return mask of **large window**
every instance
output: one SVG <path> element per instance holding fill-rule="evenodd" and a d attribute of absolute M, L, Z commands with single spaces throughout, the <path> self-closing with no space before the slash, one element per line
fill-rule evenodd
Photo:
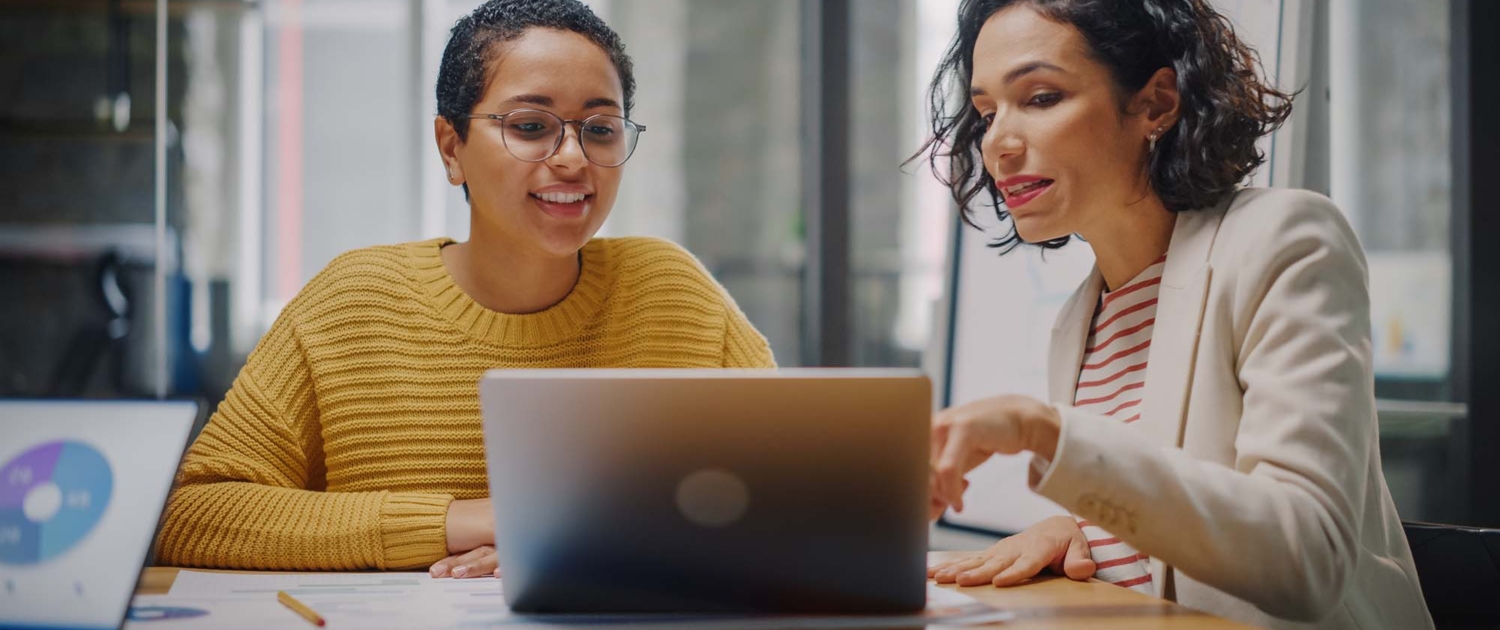
<path fill-rule="evenodd" d="M 1464 522 L 1468 453 L 1465 435 L 1469 419 L 1465 405 L 1455 403 L 1455 383 L 1467 376 L 1454 373 L 1453 349 L 1465 341 L 1455 335 L 1452 230 L 1454 208 L 1452 42 L 1453 23 L 1449 2 L 1368 1 L 1328 3 L 1318 9 L 1326 24 L 1328 154 L 1329 193 L 1349 215 L 1368 257 L 1372 312 L 1372 337 L 1387 478 L 1404 518 Z"/>
<path fill-rule="evenodd" d="M 610 235 L 655 235 L 678 241 L 700 258 L 769 339 L 780 363 L 799 364 L 801 285 L 806 249 L 800 206 L 801 174 L 799 88 L 799 20 L 802 12 L 798 0 L 767 0 L 751 3 L 728 0 L 613 0 L 595 3 L 620 33 L 638 65 L 638 106 L 632 117 L 651 126 L 638 159 L 628 166 L 619 201 L 604 231 Z"/>

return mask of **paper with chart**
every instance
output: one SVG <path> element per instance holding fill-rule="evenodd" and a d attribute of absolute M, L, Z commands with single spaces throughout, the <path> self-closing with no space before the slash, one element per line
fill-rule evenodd
<path fill-rule="evenodd" d="M 127 627 L 135 629 L 168 628 L 174 629 L 296 627 L 308 623 L 276 601 L 276 591 L 285 591 L 325 617 L 330 628 L 414 628 L 543 627 L 570 626 L 648 628 L 867 628 L 909 625 L 968 625 L 1013 619 L 1013 614 L 987 606 L 963 594 L 928 585 L 928 608 L 923 614 L 886 616 L 773 616 L 751 617 L 736 615 L 605 615 L 527 616 L 511 614 L 503 598 L 503 587 L 500 579 L 434 579 L 424 573 L 302 573 L 275 574 L 215 573 L 184 570 L 179 573 L 169 594 L 136 597 Z"/>
<path fill-rule="evenodd" d="M 277 591 L 285 591 L 320 614 L 333 627 L 388 628 L 438 628 L 475 627 L 498 624 L 509 616 L 500 580 L 492 578 L 456 579 L 435 579 L 426 573 L 295 573 L 277 574 L 217 573 L 181 570 L 166 597 L 138 598 L 129 618 L 134 629 L 159 626 L 152 619 L 162 613 L 162 609 L 179 609 L 179 620 L 188 608 L 198 612 L 190 620 L 197 624 L 173 623 L 170 628 L 250 628 L 307 623 L 276 600 Z"/>

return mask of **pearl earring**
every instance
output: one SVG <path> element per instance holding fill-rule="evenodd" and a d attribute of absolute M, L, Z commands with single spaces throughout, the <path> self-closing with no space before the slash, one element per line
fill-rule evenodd
<path fill-rule="evenodd" d="M 1164 127 L 1159 127 L 1148 136 L 1149 144 L 1148 152 L 1154 152 L 1158 139 L 1164 132 Z"/>

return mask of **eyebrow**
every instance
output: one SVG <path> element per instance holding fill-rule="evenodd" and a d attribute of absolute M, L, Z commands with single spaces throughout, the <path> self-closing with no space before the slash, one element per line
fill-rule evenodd
<path fill-rule="evenodd" d="M 546 107 L 553 107 L 555 102 L 551 97 L 537 94 L 522 94 L 507 98 L 506 102 L 531 104 Z M 597 97 L 586 101 L 583 108 L 584 110 L 606 107 L 620 108 L 618 102 L 611 98 Z"/>
<path fill-rule="evenodd" d="M 615 100 L 608 98 L 598 97 L 600 98 L 592 98 L 585 102 L 584 109 L 592 109 L 604 107 L 611 107 L 619 109 L 620 105 Z"/>
<path fill-rule="evenodd" d="M 1023 65 L 1009 71 L 1003 78 L 1003 83 L 1008 84 L 1028 74 L 1043 70 L 1048 70 L 1066 73 L 1064 69 L 1056 65 L 1042 61 L 1035 61 Z M 970 93 L 971 97 L 985 95 L 986 93 L 982 88 L 976 87 L 971 87 Z"/>
<path fill-rule="evenodd" d="M 549 107 L 553 106 L 554 102 L 552 98 L 546 96 L 534 94 L 520 94 L 507 99 L 507 102 L 524 103 Z"/>

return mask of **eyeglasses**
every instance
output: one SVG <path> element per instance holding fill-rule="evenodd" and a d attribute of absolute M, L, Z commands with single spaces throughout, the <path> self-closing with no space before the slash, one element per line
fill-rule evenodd
<path fill-rule="evenodd" d="M 470 114 L 469 119 L 488 119 L 500 122 L 503 143 L 513 156 L 525 162 L 542 162 L 557 154 L 565 137 L 565 125 L 574 124 L 578 130 L 578 140 L 584 156 L 592 163 L 605 167 L 618 167 L 628 160 L 636 147 L 640 133 L 645 131 L 646 127 L 620 116 L 601 114 L 578 120 L 563 119 L 551 113 L 538 110 L 520 109 L 501 114 Z"/>

